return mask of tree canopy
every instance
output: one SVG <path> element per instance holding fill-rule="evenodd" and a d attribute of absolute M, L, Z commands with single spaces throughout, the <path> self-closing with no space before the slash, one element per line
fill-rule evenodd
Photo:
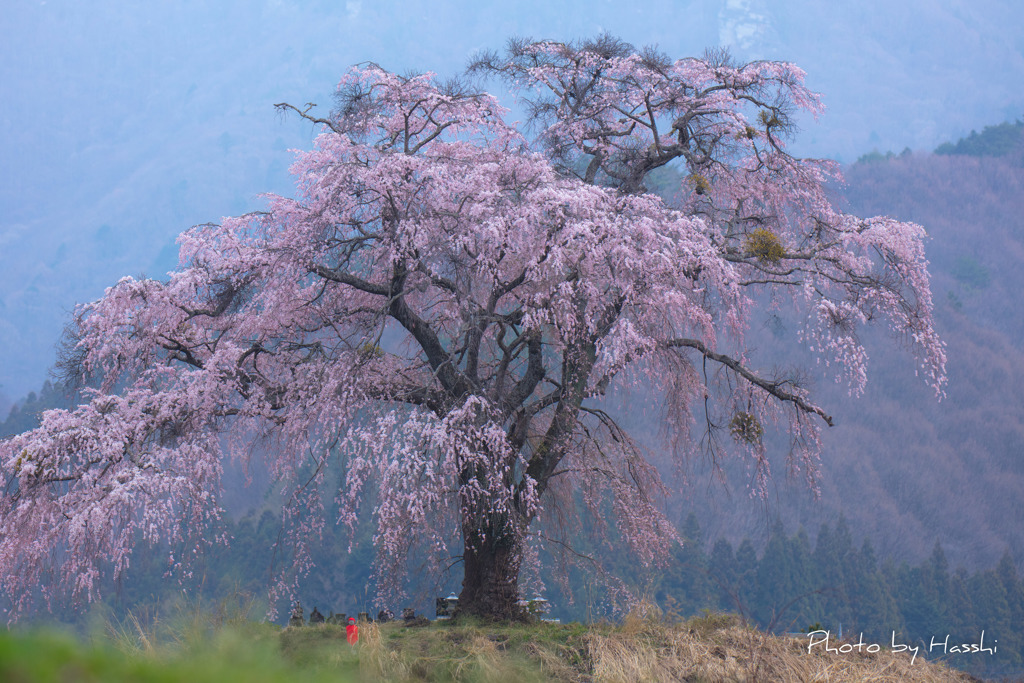
<path fill-rule="evenodd" d="M 682 459 L 701 447 L 701 434 L 727 433 L 767 478 L 763 426 L 778 423 L 792 435 L 791 464 L 813 480 L 819 424 L 833 422 L 795 376 L 761 370 L 746 328 L 760 309 L 789 299 L 806 314 L 800 338 L 859 393 L 866 380 L 866 356 L 856 334 L 861 326 L 881 318 L 915 351 L 926 379 L 941 393 L 945 358 L 935 331 L 921 226 L 883 218 L 860 219 L 832 208 L 823 185 L 838 172 L 830 162 L 796 159 L 784 148 L 797 111 L 822 110 L 796 66 L 775 61 L 735 65 L 723 52 L 678 61 L 604 36 L 575 44 L 513 40 L 505 52 L 478 56 L 469 74 L 503 79 L 527 107 L 527 125 L 516 129 L 497 100 L 470 82 L 391 73 L 374 63 L 355 66 L 339 83 L 336 108 L 328 114 L 281 104 L 321 128 L 313 149 L 296 155 L 296 197 L 269 197 L 267 210 L 192 228 L 180 236 L 180 268 L 166 281 L 125 278 L 76 313 L 64 368 L 87 386 L 84 405 L 45 413 L 38 428 L 0 443 L 5 490 L 0 502 L 0 586 L 24 609 L 38 585 L 93 600 L 100 571 L 125 572 L 135 543 L 197 538 L 216 515 L 225 458 L 253 463 L 256 443 L 284 492 L 283 514 L 298 571 L 276 586 L 278 596 L 308 567 L 310 545 L 324 527 L 325 496 L 338 496 L 342 524 L 355 525 L 359 504 L 375 485 L 379 589 L 399 591 L 404 560 L 413 547 L 462 559 L 464 574 L 460 609 L 501 619 L 515 616 L 521 568 L 545 541 L 560 543 L 566 510 L 579 506 L 619 531 L 641 564 L 661 561 L 678 535 L 659 505 L 666 491 L 653 455 L 620 426 L 623 391 L 642 392 L 661 408 L 670 454 Z M 681 200 L 674 206 L 645 190 L 648 174 L 670 163 L 682 170 Z M 341 490 L 328 491 L 328 471 L 341 472 Z"/>

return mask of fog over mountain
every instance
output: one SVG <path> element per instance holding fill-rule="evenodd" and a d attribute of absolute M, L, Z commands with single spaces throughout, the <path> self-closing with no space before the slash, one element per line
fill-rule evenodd
<path fill-rule="evenodd" d="M 311 126 L 275 114 L 274 102 L 330 104 L 333 86 L 348 65 L 371 59 L 390 69 L 458 74 L 475 51 L 501 47 L 510 35 L 567 40 L 609 31 L 637 45 L 656 44 L 675 58 L 699 54 L 708 46 L 727 45 L 739 59 L 786 59 L 805 68 L 810 86 L 824 94 L 829 110 L 818 122 L 806 121 L 796 152 L 851 161 L 869 149 L 929 148 L 983 125 L 1021 115 L 1024 102 L 1024 7 L 1014 2 L 964 0 L 836 3 L 801 0 L 650 1 L 640 5 L 586 1 L 505 3 L 330 0 L 117 1 L 80 3 L 69 0 L 7 0 L 0 18 L 0 205 L 0 409 L 41 384 L 54 357 L 53 345 L 75 304 L 95 299 L 122 275 L 162 275 L 176 264 L 175 235 L 188 226 L 261 207 L 260 192 L 290 193 L 289 149 L 310 146 Z"/>

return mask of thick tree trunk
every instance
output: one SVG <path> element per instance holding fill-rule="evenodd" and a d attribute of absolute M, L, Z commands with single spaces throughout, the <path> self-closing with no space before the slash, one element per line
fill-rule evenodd
<path fill-rule="evenodd" d="M 502 525 L 491 525 L 484 528 L 464 529 L 466 544 L 464 552 L 464 580 L 458 608 L 458 612 L 496 620 L 507 621 L 522 618 L 522 613 L 518 606 L 518 580 L 523 551 L 522 535 Z"/>

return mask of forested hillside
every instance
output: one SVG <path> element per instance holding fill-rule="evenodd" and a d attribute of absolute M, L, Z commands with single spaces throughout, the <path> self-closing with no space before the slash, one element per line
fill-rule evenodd
<path fill-rule="evenodd" d="M 837 188 L 854 214 L 887 215 L 924 224 L 931 238 L 927 245 L 938 330 L 947 345 L 949 384 L 939 402 L 901 358 L 900 352 L 870 338 L 866 339 L 870 358 L 868 385 L 864 397 L 848 397 L 845 387 L 833 385 L 824 368 L 811 368 L 814 391 L 834 415 L 836 426 L 824 432 L 819 501 L 814 501 L 801 481 L 779 481 L 775 494 L 767 501 L 749 499 L 745 486 L 749 474 L 741 464 L 724 462 L 730 496 L 713 481 L 708 467 L 698 464 L 691 473 L 690 499 L 681 505 L 680 520 L 694 510 L 710 538 L 722 535 L 737 543 L 750 529 L 759 529 L 762 540 L 774 515 L 780 515 L 790 529 L 804 524 L 812 533 L 823 522 L 832 522 L 845 513 L 855 538 L 871 537 L 880 556 L 916 562 L 928 556 L 937 541 L 942 543 L 952 567 L 991 568 L 1008 549 L 1018 566 L 1024 559 L 1024 307 L 1020 293 L 1024 285 L 1024 148 L 1011 135 L 1019 126 L 1006 123 L 941 149 L 947 153 L 874 154 L 845 169 L 846 186 Z M 764 343 L 793 358 L 792 329 L 799 319 L 783 310 L 759 331 Z M 774 450 L 777 474 L 785 471 L 783 443 Z"/>
<path fill-rule="evenodd" d="M 847 170 L 846 196 L 853 211 L 863 214 L 884 214 L 924 224 L 932 237 L 928 247 L 939 330 L 947 344 L 949 383 L 944 400 L 938 405 L 890 360 L 891 354 L 877 353 L 873 387 L 865 400 L 849 403 L 849 423 L 861 425 L 857 439 L 847 439 L 830 447 L 831 459 L 851 465 L 865 461 L 857 488 L 839 485 L 848 475 L 834 478 L 848 514 L 874 520 L 873 537 L 890 530 L 890 547 L 922 557 L 938 539 L 945 543 L 955 565 L 991 566 L 1008 547 L 1019 564 L 1024 558 L 1024 312 L 1021 294 L 1024 283 L 1024 148 L 1018 145 L 1004 156 L 914 155 L 878 164 L 858 164 Z M 899 517 L 878 515 L 877 509 L 902 512 Z M 891 530 L 903 527 L 902 537 Z"/>

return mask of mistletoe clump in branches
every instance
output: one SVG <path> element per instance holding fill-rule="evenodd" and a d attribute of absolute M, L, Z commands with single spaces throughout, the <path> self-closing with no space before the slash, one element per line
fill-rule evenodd
<path fill-rule="evenodd" d="M 353 68 L 340 82 L 337 108 L 327 116 L 281 104 L 321 128 L 312 150 L 297 154 L 295 198 L 271 197 L 266 211 L 193 228 L 181 236 L 181 267 L 166 281 L 126 278 L 76 313 L 69 368 L 91 387 L 77 410 L 47 412 L 38 428 L 0 444 L 5 491 L 0 501 L 0 585 L 22 610 L 36 587 L 68 589 L 76 598 L 96 599 L 100 571 L 125 572 L 135 541 L 187 543 L 216 518 L 224 459 L 250 459 L 253 441 L 263 440 L 267 465 L 280 484 L 294 561 L 274 589 L 287 592 L 309 566 L 309 548 L 324 528 L 325 501 L 337 494 L 342 523 L 354 529 L 360 504 L 375 486 L 379 589 L 393 592 L 408 553 L 425 549 L 439 559 L 460 555 L 465 570 L 459 609 L 499 619 L 515 616 L 523 558 L 537 554 L 536 542 L 565 543 L 564 511 L 579 504 L 614 528 L 644 565 L 661 560 L 677 535 L 659 508 L 667 491 L 648 453 L 619 425 L 618 389 L 644 392 L 660 406 L 675 458 L 691 452 L 694 413 L 705 411 L 699 429 L 726 429 L 739 410 L 759 433 L 735 442 L 767 474 L 760 425 L 779 424 L 793 436 L 792 464 L 813 474 L 820 424 L 833 421 L 794 378 L 762 372 L 743 335 L 763 293 L 793 299 L 806 313 L 802 338 L 860 392 L 866 380 L 865 356 L 856 331 L 870 320 L 883 320 L 910 341 L 929 382 L 941 393 L 945 354 L 932 326 L 932 303 L 919 225 L 844 215 L 829 204 L 822 185 L 837 173 L 831 163 L 796 159 L 785 151 L 796 111 L 821 111 L 797 67 L 781 62 L 732 63 L 724 54 L 677 60 L 603 37 L 578 43 L 513 41 L 505 53 L 479 56 L 470 72 L 502 79 L 522 98 L 536 140 L 506 123 L 503 106 L 483 91 L 426 75 L 399 76 L 371 63 Z M 669 163 L 682 168 L 681 206 L 670 206 L 644 189 L 648 174 Z M 766 256 L 748 245 L 766 232 L 787 246 Z M 326 491 L 330 471 L 340 472 L 341 491 Z"/>

